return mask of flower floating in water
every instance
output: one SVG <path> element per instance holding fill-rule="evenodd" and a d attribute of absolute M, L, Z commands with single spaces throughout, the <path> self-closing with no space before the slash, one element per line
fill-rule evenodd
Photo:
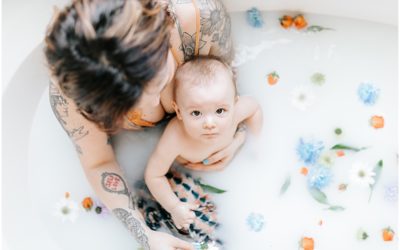
<path fill-rule="evenodd" d="M 314 250 L 314 239 L 312 238 L 306 237 L 302 237 L 299 243 L 300 249 L 305 250 Z"/>
<path fill-rule="evenodd" d="M 332 178 L 332 173 L 330 168 L 327 168 L 323 166 L 317 165 L 318 166 L 311 167 L 308 176 L 307 181 L 309 188 L 313 188 L 320 189 L 326 187 L 330 182 Z"/>
<path fill-rule="evenodd" d="M 94 210 L 96 213 L 97 214 L 104 216 L 109 215 L 110 213 L 110 212 L 106 206 L 98 200 L 95 200 L 94 205 Z"/>
<path fill-rule="evenodd" d="M 274 71 L 268 74 L 268 84 L 272 86 L 273 85 L 274 85 L 278 82 L 279 78 L 279 75 L 275 72 L 277 71 Z"/>
<path fill-rule="evenodd" d="M 372 116 L 370 120 L 370 124 L 373 128 L 378 129 L 383 128 L 384 126 L 384 118 L 381 116 L 374 115 L 376 116 Z"/>
<path fill-rule="evenodd" d="M 345 154 L 346 153 L 342 150 L 338 150 L 337 152 L 336 150 L 336 156 L 339 157 L 343 157 Z"/>
<path fill-rule="evenodd" d="M 280 18 L 279 19 L 281 26 L 286 29 L 290 27 L 293 23 L 293 18 L 291 16 L 285 15 Z"/>
<path fill-rule="evenodd" d="M 326 79 L 325 81 L 325 75 L 321 73 L 317 72 L 318 73 L 314 73 L 310 78 L 312 83 L 317 84 L 315 85 L 321 86 L 325 83 Z"/>
<path fill-rule="evenodd" d="M 397 202 L 398 200 L 398 186 L 396 185 L 390 185 L 392 186 L 387 186 L 385 187 L 384 196 L 385 200 L 392 202 Z"/>
<path fill-rule="evenodd" d="M 352 167 L 350 171 L 350 180 L 354 183 L 359 185 L 363 187 L 367 187 L 374 184 L 375 183 L 375 179 L 374 178 L 375 174 L 371 167 L 369 167 L 367 163 L 361 162 L 356 162 Z"/>
<path fill-rule="evenodd" d="M 79 207 L 77 203 L 67 198 L 63 198 L 58 202 L 56 203 L 55 208 L 54 214 L 55 216 L 60 218 L 63 222 L 67 221 L 74 222 L 78 216 L 79 208 Z"/>
<path fill-rule="evenodd" d="M 257 232 L 261 231 L 264 225 L 264 219 L 263 215 L 256 213 L 252 213 L 247 217 L 246 222 L 247 220 L 247 224 L 250 228 L 250 230 Z"/>
<path fill-rule="evenodd" d="M 334 131 L 334 133 L 338 136 L 342 135 L 343 132 L 341 128 L 336 128 Z"/>
<path fill-rule="evenodd" d="M 335 153 L 331 151 L 326 151 L 328 152 L 323 153 L 320 157 L 318 161 L 318 163 L 326 167 L 330 167 L 333 166 L 335 159 Z"/>
<path fill-rule="evenodd" d="M 195 250 L 218 250 L 220 249 L 214 241 L 211 242 L 193 243 L 192 243 L 194 247 Z"/>
<path fill-rule="evenodd" d="M 304 141 L 302 137 L 300 139 L 297 146 L 297 152 L 299 156 L 301 161 L 308 165 L 312 165 L 316 163 L 316 162 L 319 158 L 321 153 L 324 148 L 323 142 L 321 141 L 309 140 L 311 141 Z"/>
<path fill-rule="evenodd" d="M 298 30 L 305 28 L 308 24 L 306 20 L 303 15 L 299 14 L 301 15 L 298 15 L 293 18 L 293 22 L 295 26 Z"/>
<path fill-rule="evenodd" d="M 260 12 L 257 8 L 254 7 L 246 11 L 247 16 L 247 20 L 249 24 L 253 27 L 258 28 L 262 27 L 264 23 L 262 16 Z"/>
<path fill-rule="evenodd" d="M 343 183 L 339 185 L 338 188 L 340 191 L 346 191 L 347 189 L 348 184 L 345 184 Z"/>
<path fill-rule="evenodd" d="M 292 104 L 298 109 L 302 111 L 304 111 L 313 104 L 315 100 L 315 96 L 311 89 L 305 86 L 300 86 L 293 89 L 293 90 L 291 94 L 292 98 Z"/>
<path fill-rule="evenodd" d="M 356 235 L 358 240 L 366 240 L 369 236 L 364 229 L 360 228 L 357 232 L 357 234 Z"/>
<path fill-rule="evenodd" d="M 390 227 L 386 227 L 388 228 L 384 228 L 382 231 L 382 237 L 384 241 L 392 241 L 395 233 Z"/>
<path fill-rule="evenodd" d="M 377 100 L 380 92 L 380 90 L 373 85 L 369 83 L 361 83 L 358 89 L 358 94 L 361 101 L 366 105 L 370 105 L 370 106 L 376 103 Z"/>
<path fill-rule="evenodd" d="M 300 169 L 300 173 L 305 176 L 308 174 L 308 168 L 307 167 L 303 167 Z"/>
<path fill-rule="evenodd" d="M 90 211 L 92 209 L 93 205 L 93 200 L 89 197 L 85 197 L 82 201 L 81 203 L 83 208 L 87 211 Z"/>

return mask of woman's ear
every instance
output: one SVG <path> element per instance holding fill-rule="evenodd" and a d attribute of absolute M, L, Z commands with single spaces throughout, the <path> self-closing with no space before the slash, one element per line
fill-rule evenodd
<path fill-rule="evenodd" d="M 172 101 L 172 106 L 175 111 L 176 114 L 178 119 L 181 120 L 182 120 L 182 117 L 179 109 L 175 101 Z"/>

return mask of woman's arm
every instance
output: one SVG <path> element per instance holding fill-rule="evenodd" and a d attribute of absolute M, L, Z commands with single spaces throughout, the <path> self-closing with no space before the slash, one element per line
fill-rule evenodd
<path fill-rule="evenodd" d="M 141 215 L 133 202 L 131 191 L 116 160 L 109 138 L 106 133 L 102 131 L 94 124 L 86 119 L 78 112 L 75 104 L 62 93 L 56 84 L 51 83 L 50 88 L 50 100 L 53 111 L 62 126 L 76 147 L 82 167 L 91 186 L 100 199 L 124 225 L 145 249 L 174 249 L 174 247 L 179 247 L 185 249 L 192 249 L 190 244 L 167 235 L 150 230 L 145 224 Z"/>

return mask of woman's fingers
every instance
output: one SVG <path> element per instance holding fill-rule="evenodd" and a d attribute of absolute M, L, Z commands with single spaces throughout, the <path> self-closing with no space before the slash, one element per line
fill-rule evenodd
<path fill-rule="evenodd" d="M 217 152 L 213 154 L 207 158 L 207 164 L 204 165 L 212 165 L 222 160 L 227 157 L 227 150 L 223 149 L 223 150 Z"/>

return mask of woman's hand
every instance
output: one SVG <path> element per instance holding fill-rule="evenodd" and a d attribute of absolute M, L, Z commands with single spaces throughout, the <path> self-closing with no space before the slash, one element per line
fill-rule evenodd
<path fill-rule="evenodd" d="M 154 231 L 152 231 L 148 233 L 149 238 L 148 241 L 150 248 L 150 250 L 178 250 L 176 249 L 183 250 L 194 250 L 194 249 L 193 245 L 185 241 L 179 239 L 173 236 L 166 233 Z"/>
<path fill-rule="evenodd" d="M 183 166 L 189 169 L 199 171 L 216 171 L 224 169 L 227 166 L 244 142 L 246 137 L 246 126 L 243 124 L 239 124 L 237 131 L 233 140 L 228 146 L 221 150 L 211 155 L 206 159 L 202 162 L 196 163 L 188 163 Z"/>

